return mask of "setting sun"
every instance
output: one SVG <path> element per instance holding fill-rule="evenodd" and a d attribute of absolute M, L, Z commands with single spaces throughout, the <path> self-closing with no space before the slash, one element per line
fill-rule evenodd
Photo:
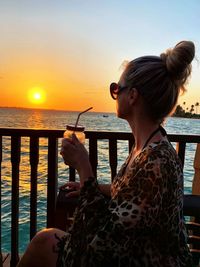
<path fill-rule="evenodd" d="M 28 91 L 28 97 L 30 102 L 36 104 L 41 104 L 45 102 L 46 98 L 46 96 L 44 90 L 38 87 L 35 87 L 33 88 Z"/>

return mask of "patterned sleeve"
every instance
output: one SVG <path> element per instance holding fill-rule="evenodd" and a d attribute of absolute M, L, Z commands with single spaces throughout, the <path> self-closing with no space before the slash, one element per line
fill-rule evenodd
<path fill-rule="evenodd" d="M 82 189 L 81 193 L 80 200 L 75 219 L 74 231 L 77 233 L 81 232 L 85 239 L 84 241 L 87 247 L 86 249 L 89 254 L 87 254 L 90 260 L 102 262 L 106 259 L 105 258 L 109 259 L 119 256 L 124 248 L 124 245 L 137 239 L 141 234 L 145 235 L 145 231 L 149 231 L 157 222 L 158 215 L 162 208 L 162 199 L 163 193 L 166 188 L 167 177 L 173 172 L 172 168 L 166 169 L 166 165 L 167 157 L 162 154 L 151 153 L 153 155 L 147 157 L 149 160 L 141 160 L 135 169 L 134 167 L 129 170 L 127 183 L 122 184 L 120 189 L 116 196 L 109 203 L 98 189 L 97 182 L 93 179 L 88 180 Z"/>

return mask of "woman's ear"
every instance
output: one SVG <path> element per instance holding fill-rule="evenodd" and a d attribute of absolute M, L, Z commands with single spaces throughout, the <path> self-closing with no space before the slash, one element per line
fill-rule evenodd
<path fill-rule="evenodd" d="M 135 88 L 131 88 L 129 92 L 129 104 L 131 105 L 135 104 L 135 103 L 137 100 L 139 95 L 137 90 Z"/>

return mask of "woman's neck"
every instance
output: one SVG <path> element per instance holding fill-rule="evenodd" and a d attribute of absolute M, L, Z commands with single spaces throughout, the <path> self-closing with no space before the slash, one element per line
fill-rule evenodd
<path fill-rule="evenodd" d="M 137 123 L 131 123 L 129 121 L 130 128 L 131 126 L 132 131 L 135 141 L 134 150 L 134 154 L 137 154 L 141 152 L 145 145 L 149 145 L 148 144 L 153 142 L 158 141 L 163 138 L 162 133 L 158 130 L 159 131 L 155 131 L 159 128 L 159 124 L 158 123 L 154 123 L 150 121 L 147 121 L 141 120 Z M 152 133 L 154 135 L 151 137 Z"/>

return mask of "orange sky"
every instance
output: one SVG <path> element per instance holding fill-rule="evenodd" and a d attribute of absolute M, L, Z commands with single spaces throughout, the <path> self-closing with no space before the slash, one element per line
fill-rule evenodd
<path fill-rule="evenodd" d="M 34 67 L 34 60 L 31 62 L 29 61 L 26 66 L 19 63 L 14 62 L 4 77 L 0 80 L 1 90 L 1 96 L 0 105 L 5 106 L 30 107 L 71 110 L 80 110 L 86 107 L 94 105 L 95 111 L 100 111 L 101 109 L 114 111 L 114 104 L 109 95 L 109 78 L 105 81 L 106 74 L 104 80 L 99 76 L 97 75 L 96 81 L 92 80 L 89 82 L 90 78 L 89 77 L 91 74 L 94 78 L 94 68 L 88 73 L 86 69 L 73 68 L 70 66 L 68 70 L 65 65 L 65 72 L 58 64 L 57 68 L 49 64 L 41 64 L 40 67 Z M 30 102 L 28 96 L 28 92 L 36 87 L 38 92 L 42 90 L 45 94 L 46 102 L 39 104 Z"/>
<path fill-rule="evenodd" d="M 158 55 L 169 47 L 174 46 L 179 40 L 188 39 L 194 41 L 197 48 L 197 58 L 199 58 L 199 22 L 200 3 L 196 1 L 176 4 L 172 0 L 174 13 L 166 11 L 170 8 L 169 3 L 164 6 L 159 2 L 152 4 L 145 0 L 139 2 L 126 0 L 116 5 L 113 0 L 96 2 L 89 0 L 86 4 L 78 0 L 76 4 L 71 1 L 64 2 L 60 0 L 54 2 L 42 0 L 28 1 L 23 0 L 19 1 L 8 0 L 0 4 L 0 22 L 3 26 L 1 31 L 0 54 L 0 87 L 1 91 L 0 106 L 29 107 L 70 110 L 82 110 L 93 105 L 93 111 L 102 111 L 115 112 L 115 104 L 109 94 L 109 84 L 113 81 L 118 81 L 121 71 L 120 66 L 124 60 L 130 60 L 141 55 L 150 54 Z M 200 101 L 199 87 L 200 79 L 198 62 L 193 63 L 193 75 L 188 88 L 188 93 L 180 99 L 180 103 L 186 102 L 187 107 Z M 45 102 L 30 101 L 28 94 L 31 89 L 36 87 L 41 89 L 45 95 Z M 156 11 L 165 8 L 166 12 L 161 12 L 162 16 Z M 185 15 L 187 15 L 187 26 L 185 22 Z"/>

